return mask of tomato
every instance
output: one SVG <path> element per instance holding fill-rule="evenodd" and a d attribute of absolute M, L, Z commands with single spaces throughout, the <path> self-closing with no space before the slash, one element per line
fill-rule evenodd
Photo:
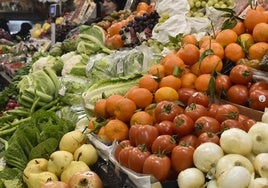
<path fill-rule="evenodd" d="M 129 129 L 129 137 L 130 145 L 135 146 L 136 146 L 135 138 L 136 132 L 139 127 L 140 126 L 144 126 L 142 125 L 134 124 L 136 125 L 131 125 L 131 127 Z"/>
<path fill-rule="evenodd" d="M 229 101 L 236 104 L 247 106 L 248 104 L 248 100 L 249 94 L 248 87 L 244 85 L 238 84 L 236 84 L 232 86 L 228 89 L 227 93 L 227 97 L 228 101 Z"/>
<path fill-rule="evenodd" d="M 249 119 L 249 117 L 245 115 L 241 114 L 239 114 L 238 117 L 238 121 L 241 122 L 242 122 Z"/>
<path fill-rule="evenodd" d="M 118 145 L 117 144 L 114 150 L 114 156 L 117 161 L 118 161 L 118 158 L 120 151 L 126 147 L 131 145 L 129 140 L 123 140 L 119 142 Z"/>
<path fill-rule="evenodd" d="M 138 173 L 142 173 L 143 167 L 144 162 L 149 155 L 151 154 L 144 145 L 140 145 L 136 147 L 134 147 L 129 151 L 128 162 L 128 168 Z"/>
<path fill-rule="evenodd" d="M 253 75 L 253 71 L 252 68 L 246 65 L 242 64 L 236 64 L 231 70 L 229 74 L 229 76 L 231 80 L 234 84 L 238 84 L 247 85 L 251 82 L 252 82 Z"/>
<path fill-rule="evenodd" d="M 209 99 L 208 95 L 205 94 L 205 93 L 198 91 L 194 93 L 189 97 L 187 105 L 189 105 L 193 103 L 200 104 L 206 107 L 208 107 L 209 103 Z"/>
<path fill-rule="evenodd" d="M 219 105 L 216 113 L 214 117 L 216 118 L 214 119 L 217 119 L 220 123 L 227 119 L 233 119 L 237 120 L 239 115 L 239 109 L 235 106 L 231 104 L 222 104 L 220 105 Z"/>
<path fill-rule="evenodd" d="M 149 157 L 148 156 L 144 162 L 143 169 L 143 174 L 149 174 L 154 176 L 155 178 L 161 182 L 165 181 L 167 178 L 170 172 L 171 166 L 171 162 L 170 158 L 164 155 L 158 154 L 151 154 Z"/>
<path fill-rule="evenodd" d="M 220 97 L 224 97 L 225 96 L 227 91 L 232 85 L 232 83 L 230 77 L 227 75 L 222 74 L 218 75 L 215 79 L 215 87 L 216 95 L 217 93 Z"/>
<path fill-rule="evenodd" d="M 216 103 L 211 103 L 208 108 L 208 116 L 213 117 L 215 117 L 217 111 L 219 106 L 221 105 Z"/>
<path fill-rule="evenodd" d="M 119 164 L 121 164 L 123 166 L 128 168 L 128 162 L 129 154 L 133 147 L 134 146 L 129 146 L 125 147 L 119 152 L 118 159 Z"/>
<path fill-rule="evenodd" d="M 183 88 L 179 88 L 177 92 L 178 92 L 179 96 L 179 100 L 184 104 L 187 105 L 189 97 L 195 93 L 196 91 L 196 90 L 192 88 L 182 87 Z"/>
<path fill-rule="evenodd" d="M 196 147 L 197 147 L 201 144 L 207 142 L 211 142 L 219 145 L 219 141 L 220 139 L 218 135 L 214 133 L 210 132 L 205 132 L 201 134 L 200 134 L 197 139 L 197 142 Z"/>
<path fill-rule="evenodd" d="M 248 119 L 247 119 L 242 122 L 245 130 L 247 133 L 251 127 L 255 124 L 256 124 L 257 121 L 254 119 L 250 118 Z"/>
<path fill-rule="evenodd" d="M 208 116 L 203 116 L 199 118 L 195 121 L 194 126 L 194 130 L 196 135 L 198 136 L 204 132 L 211 132 L 216 134 L 219 133 L 220 129 L 220 124 L 215 118 Z"/>
<path fill-rule="evenodd" d="M 184 114 L 179 114 L 174 118 L 173 123 L 173 132 L 179 136 L 180 137 L 184 136 L 193 132 L 194 128 L 194 122 L 191 118 L 191 117 L 183 113 Z"/>
<path fill-rule="evenodd" d="M 136 146 L 144 144 L 147 148 L 149 150 L 151 150 L 151 147 L 153 142 L 159 135 L 158 130 L 155 126 L 149 125 L 142 125 L 144 126 L 139 126 L 137 130 L 135 132 L 135 142 Z"/>
<path fill-rule="evenodd" d="M 237 120 L 231 119 L 227 119 L 223 121 L 220 126 L 221 128 L 221 132 L 222 132 L 228 129 L 233 128 L 238 128 L 243 130 L 245 129 L 242 122 L 241 122 Z"/>
<path fill-rule="evenodd" d="M 188 146 L 192 146 L 192 147 L 196 148 L 197 140 L 198 137 L 196 135 L 192 134 L 189 134 L 185 136 L 180 138 L 179 141 L 178 145 Z"/>
<path fill-rule="evenodd" d="M 174 117 L 178 114 L 184 113 L 183 112 L 183 108 L 179 106 L 174 102 L 170 101 L 162 101 L 158 103 L 154 110 L 154 115 L 156 122 L 160 122 L 164 120 L 166 120 L 173 121 Z"/>
<path fill-rule="evenodd" d="M 169 135 L 173 135 L 173 121 L 163 120 L 165 121 L 162 121 L 158 123 L 157 122 L 154 126 L 158 129 L 159 135 L 163 135 L 167 134 Z"/>
<path fill-rule="evenodd" d="M 191 146 L 176 145 L 178 146 L 174 147 L 171 153 L 171 165 L 174 170 L 178 173 L 181 171 L 194 166 L 193 159 L 193 155 L 195 148 Z"/>
<path fill-rule="evenodd" d="M 156 103 L 153 103 L 151 104 L 146 107 L 145 107 L 144 111 L 148 113 L 153 117 L 154 117 L 154 110 L 156 106 Z"/>
<path fill-rule="evenodd" d="M 254 90 L 256 91 L 252 91 L 249 96 L 249 107 L 254 109 L 257 110 L 264 111 L 265 107 L 268 107 L 268 90 Z"/>
<path fill-rule="evenodd" d="M 259 90 L 268 90 L 268 82 L 264 81 L 259 81 L 254 83 L 250 86 L 249 91 L 250 94 L 252 91 Z"/>
<path fill-rule="evenodd" d="M 153 142 L 151 149 L 152 153 L 161 153 L 166 155 L 170 154 L 173 148 L 177 145 L 176 140 L 173 136 L 169 135 L 159 135 Z"/>
<path fill-rule="evenodd" d="M 203 116 L 208 115 L 208 111 L 207 108 L 200 104 L 194 103 L 192 103 L 187 106 L 186 107 L 184 110 L 184 114 L 185 114 L 191 117 L 192 120 L 194 121 L 200 117 Z"/>

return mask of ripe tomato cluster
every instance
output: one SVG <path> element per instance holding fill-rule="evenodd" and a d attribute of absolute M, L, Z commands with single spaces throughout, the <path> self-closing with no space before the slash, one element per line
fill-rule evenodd
<path fill-rule="evenodd" d="M 180 97 L 184 98 L 186 102 L 185 105 L 177 101 L 168 101 L 166 100 L 156 103 L 151 114 L 154 119 L 154 124 L 132 124 L 129 129 L 129 138 L 119 142 L 113 153 L 116 160 L 123 166 L 137 173 L 153 175 L 157 179 L 162 182 L 168 180 L 172 180 L 176 179 L 178 174 L 183 170 L 194 166 L 193 159 L 193 154 L 196 147 L 205 142 L 212 142 L 218 144 L 222 132 L 226 130 L 234 127 L 248 131 L 250 127 L 256 123 L 256 121 L 240 113 L 238 108 L 232 104 L 225 104 L 211 103 L 207 94 L 188 88 L 184 90 Z M 199 100 L 194 100 L 196 96 Z"/>
<path fill-rule="evenodd" d="M 216 77 L 215 80 L 216 93 L 218 94 L 220 98 L 224 98 L 233 103 L 245 106 L 257 110 L 263 111 L 268 105 L 268 83 L 265 81 L 254 81 L 253 76 L 253 69 L 247 65 L 241 64 L 237 64 L 230 71 L 229 75 L 225 75 L 221 74 Z"/>

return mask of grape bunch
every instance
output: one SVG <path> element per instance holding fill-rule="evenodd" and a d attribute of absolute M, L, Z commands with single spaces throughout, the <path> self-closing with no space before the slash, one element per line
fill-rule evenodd
<path fill-rule="evenodd" d="M 187 16 L 194 17 L 204 17 L 206 13 L 205 10 L 206 6 L 217 8 L 232 8 L 234 5 L 234 0 L 188 0 L 188 1 L 190 8 L 190 12 L 187 13 Z"/>
<path fill-rule="evenodd" d="M 71 24 L 65 23 L 67 24 L 62 24 L 56 25 L 56 34 L 55 39 L 57 42 L 61 42 L 65 40 L 66 38 L 66 37 L 70 31 L 76 27 L 77 26 L 75 26 L 72 24 Z"/>
<path fill-rule="evenodd" d="M 122 39 L 124 42 L 124 46 L 127 47 L 133 47 L 141 44 L 142 42 L 147 40 L 151 38 L 152 34 L 152 31 L 156 24 L 157 24 L 160 17 L 158 13 L 155 11 L 154 11 L 150 13 L 144 13 L 143 15 L 139 16 L 135 16 L 133 20 L 129 21 L 127 25 L 123 27 L 122 28 L 119 33 L 121 35 Z"/>

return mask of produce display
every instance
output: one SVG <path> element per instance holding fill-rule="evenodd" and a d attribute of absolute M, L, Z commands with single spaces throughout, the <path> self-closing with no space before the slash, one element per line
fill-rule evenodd
<path fill-rule="evenodd" d="M 8 44 L 1 45 L 2 52 L 13 56 L 23 52 L 29 60 L 16 71 L 9 86 L 0 92 L 1 111 L 0 124 L 0 187 L 42 188 L 49 187 L 141 187 L 187 187 L 254 188 L 268 185 L 266 168 L 268 148 L 267 116 L 268 100 L 268 83 L 267 76 L 268 42 L 267 33 L 268 23 L 267 10 L 262 6 L 251 4 L 243 14 L 227 8 L 236 6 L 236 2 L 226 1 L 219 1 L 219 6 L 209 1 L 204 2 L 199 7 L 198 2 L 181 2 L 188 7 L 179 7 L 189 12 L 196 11 L 198 7 L 212 8 L 222 22 L 208 21 L 207 16 L 185 15 L 181 28 L 185 28 L 184 32 L 177 32 L 177 28 L 167 27 L 165 32 L 162 27 L 178 18 L 177 8 L 158 6 L 168 1 L 148 4 L 142 1 L 133 12 L 124 10 L 105 17 L 102 21 L 90 25 L 68 26 L 68 30 L 73 30 L 65 37 L 61 36 L 53 46 L 43 41 L 30 52 L 18 46 L 13 47 Z M 98 165 L 99 161 L 104 161 L 106 175 L 98 174 Z M 41 29 L 41 33 L 50 26 L 46 23 L 35 27 Z M 38 33 L 32 33 L 34 38 L 42 38 Z M 195 20 L 200 19 L 202 27 Z M 58 24 L 65 23 L 59 18 Z M 111 184 L 117 180 L 117 184 Z"/>

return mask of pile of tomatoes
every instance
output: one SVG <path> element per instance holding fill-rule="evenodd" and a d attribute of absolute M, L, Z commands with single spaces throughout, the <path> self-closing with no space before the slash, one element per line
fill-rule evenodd
<path fill-rule="evenodd" d="M 161 182 L 169 180 L 175 180 L 181 171 L 194 166 L 193 159 L 193 154 L 196 147 L 205 142 L 212 142 L 218 144 L 221 133 L 225 130 L 235 127 L 246 131 L 257 122 L 256 121 L 240 113 L 238 108 L 232 104 L 227 104 L 211 103 L 208 95 L 188 88 L 184 88 L 180 98 L 186 100 L 186 106 L 182 106 L 178 102 L 165 100 L 156 104 L 153 111 L 153 116 L 155 121 L 153 125 L 149 124 L 141 125 L 139 124 L 131 125 L 129 129 L 129 135 L 128 139 L 120 141 L 116 147 L 113 154 L 115 159 L 123 166 L 137 173 L 152 175 Z"/>

